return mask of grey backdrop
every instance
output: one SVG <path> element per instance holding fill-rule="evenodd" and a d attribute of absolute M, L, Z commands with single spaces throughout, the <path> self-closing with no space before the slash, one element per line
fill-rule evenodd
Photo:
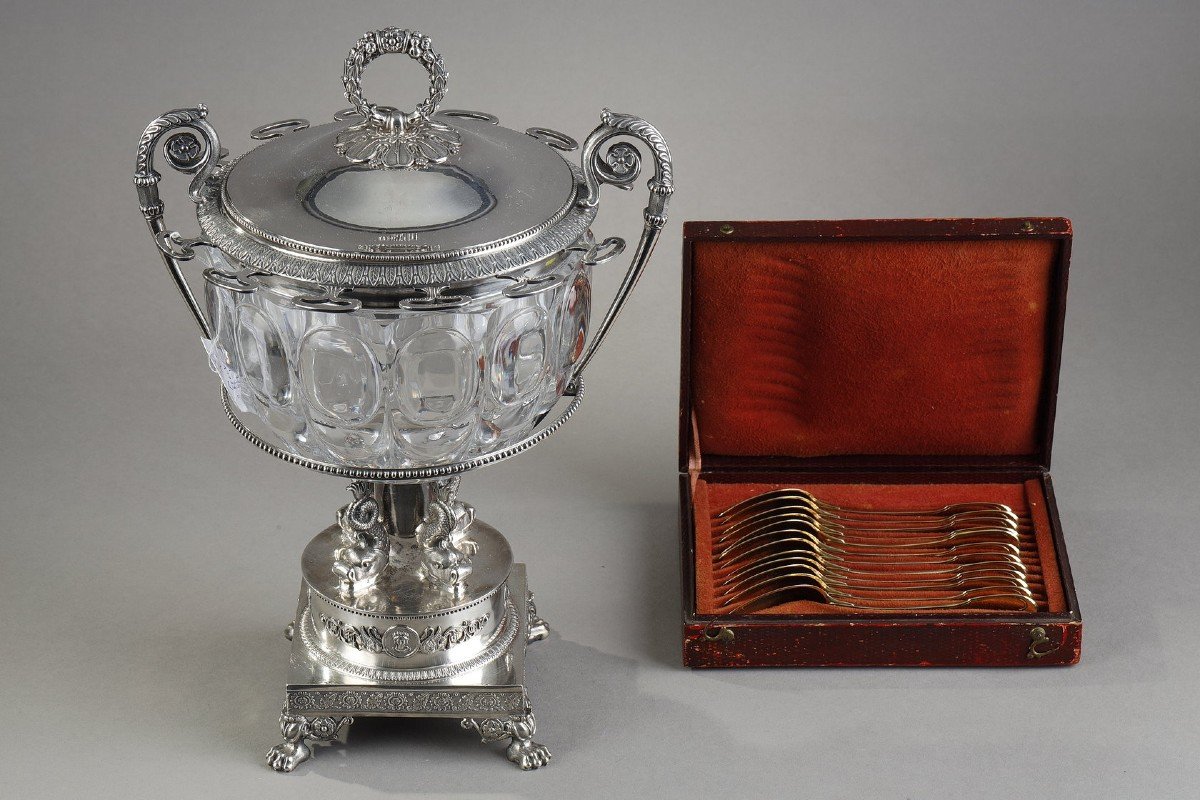
<path fill-rule="evenodd" d="M 680 2 L 502 3 L 4 2 L 0 18 L 0 260 L 3 416 L 0 789 L 6 797 L 363 797 L 418 793 L 446 796 L 1194 797 L 1200 792 L 1197 593 L 1198 390 L 1200 11 L 1196 3 L 684 3 Z M 225 421 L 196 334 L 145 233 L 130 181 L 136 140 L 147 121 L 168 109 L 204 101 L 228 148 L 243 152 L 250 127 L 289 116 L 323 119 L 341 106 L 339 74 L 344 53 L 362 31 L 393 23 L 431 33 L 452 73 L 448 106 L 492 111 L 515 129 L 541 124 L 584 136 L 603 105 L 648 116 L 667 135 L 676 160 L 678 190 L 656 259 L 590 374 L 588 399 L 579 418 L 534 452 L 467 478 L 463 494 L 509 536 L 557 633 L 530 653 L 540 737 L 557 755 L 548 769 L 524 775 L 450 722 L 367 721 L 290 777 L 269 772 L 261 755 L 274 742 L 288 647 L 279 633 L 294 607 L 299 549 L 345 499 L 343 483 L 277 462 L 247 446 Z M 689 672 L 680 666 L 675 477 L 680 228 L 683 219 L 1069 215 L 1077 225 L 1053 472 L 1087 628 L 1081 666 L 1054 670 L 818 670 Z M 407 62 L 371 68 L 366 87 L 403 105 L 420 93 L 424 74 Z M 643 198 L 606 193 L 598 234 L 633 233 Z M 190 230 L 181 181 L 166 186 L 167 224 Z"/>

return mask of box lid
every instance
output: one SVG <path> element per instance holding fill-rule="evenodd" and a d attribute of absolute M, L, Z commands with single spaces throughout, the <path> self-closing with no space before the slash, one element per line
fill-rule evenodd
<path fill-rule="evenodd" d="M 684 227 L 683 357 L 681 371 L 681 469 L 871 468 L 1049 468 L 1061 348 L 1071 233 L 1070 221 L 1062 218 L 988 219 L 731 222 L 687 222 Z"/>

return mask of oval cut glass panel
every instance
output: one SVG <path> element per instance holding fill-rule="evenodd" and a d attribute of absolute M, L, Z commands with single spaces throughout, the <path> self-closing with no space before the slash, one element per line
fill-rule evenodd
<path fill-rule="evenodd" d="M 244 378 L 256 395 L 266 402 L 278 405 L 284 405 L 290 400 L 291 386 L 287 357 L 282 338 L 273 322 L 262 310 L 250 305 L 243 305 L 239 308 L 236 337 L 236 349 Z"/>
<path fill-rule="evenodd" d="M 546 324 L 545 314 L 540 308 L 528 307 L 516 313 L 502 325 L 495 339 L 490 372 L 491 387 L 498 401 L 505 404 L 518 403 L 539 388 L 546 373 L 547 361 Z"/>
<path fill-rule="evenodd" d="M 332 328 L 323 328 L 310 332 L 302 342 L 300 349 L 300 377 L 305 397 L 318 413 L 325 418 L 353 425 L 361 424 L 375 415 L 381 402 L 380 389 L 381 382 L 379 366 L 370 348 L 362 341 L 350 333 Z"/>
<path fill-rule="evenodd" d="M 454 329 L 433 328 L 421 331 L 410 337 L 399 349 L 395 362 L 398 381 L 395 396 L 398 410 L 405 419 L 417 425 L 430 426 L 453 420 L 474 404 L 478 383 L 478 368 L 474 349 L 466 337 Z"/>
<path fill-rule="evenodd" d="M 585 273 L 581 273 L 576 278 L 567 296 L 563 312 L 563 317 L 560 346 L 560 364 L 565 367 L 572 365 L 582 356 L 587 339 L 587 331 L 590 312 L 591 290 L 589 276 Z"/>

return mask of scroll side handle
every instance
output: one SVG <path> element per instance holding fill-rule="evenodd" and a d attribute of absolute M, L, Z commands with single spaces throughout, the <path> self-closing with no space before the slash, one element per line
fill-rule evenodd
<path fill-rule="evenodd" d="M 204 182 L 216 167 L 222 153 L 216 132 L 206 120 L 207 108 L 201 104 L 193 108 L 178 109 L 167 112 L 150 123 L 142 134 L 138 144 L 134 180 L 142 213 L 165 265 L 189 308 L 205 339 L 212 339 L 211 327 L 184 276 L 181 263 L 194 257 L 194 247 L 208 244 L 204 239 L 184 239 L 178 231 L 168 230 L 163 222 L 164 206 L 157 189 L 162 176 L 154 168 L 154 161 L 163 141 L 162 151 L 171 167 L 185 174 L 195 175 L 190 186 L 190 195 L 195 198 Z"/>
<path fill-rule="evenodd" d="M 627 139 L 639 140 L 654 158 L 654 175 L 648 182 L 650 197 L 643 214 L 645 222 L 640 239 L 633 253 L 630 265 L 607 311 L 596 329 L 567 386 L 566 394 L 574 394 L 578 387 L 581 375 L 600 346 L 640 277 L 666 223 L 668 203 L 674 190 L 671 154 L 664 138 L 654 126 L 641 118 L 604 109 L 601 115 L 601 123 L 587 138 L 582 149 L 582 164 L 586 190 L 579 201 L 580 205 L 593 206 L 598 205 L 600 188 L 605 183 L 629 190 L 641 173 L 641 154 Z M 622 139 L 603 148 L 611 139 Z"/>

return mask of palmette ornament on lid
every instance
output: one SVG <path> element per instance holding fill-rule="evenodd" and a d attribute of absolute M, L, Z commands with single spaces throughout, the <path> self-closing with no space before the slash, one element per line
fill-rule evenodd
<path fill-rule="evenodd" d="M 258 447 L 291 463 L 353 480 L 354 499 L 304 551 L 301 605 L 291 625 L 293 652 L 282 743 L 267 760 L 285 772 L 312 754 L 306 742 L 335 735 L 355 713 L 460 716 L 487 739 L 510 737 L 509 758 L 526 769 L 543 765 L 550 753 L 532 741 L 533 722 L 522 680 L 525 643 L 547 635 L 505 539 L 457 498 L 457 475 L 526 450 L 556 431 L 582 401 L 582 374 L 643 270 L 662 228 L 673 185 L 670 154 L 660 133 L 643 119 L 606 110 L 585 142 L 578 167 L 562 155 L 579 148 L 571 137 L 544 127 L 510 130 L 488 113 L 440 109 L 449 77 L 443 60 L 420 32 L 391 28 L 362 35 L 345 60 L 342 83 L 351 106 L 319 126 L 297 118 L 259 126 L 250 135 L 262 144 L 233 159 L 222 148 L 204 105 L 171 111 L 152 121 L 139 141 L 135 177 L 141 208 L 159 252 L 201 332 L 211 368 L 222 378 L 226 411 L 235 428 Z M 604 183 L 630 189 L 641 174 L 643 154 L 652 168 L 643 229 L 616 297 L 589 337 L 593 268 L 623 253 L 625 242 L 615 236 L 597 242 L 590 230 Z M 386 54 L 406 55 L 429 72 L 429 94 L 409 112 L 371 102 L 362 94 L 362 72 L 372 61 Z M 189 175 L 201 234 L 190 238 L 166 227 L 154 162 L 160 154 L 172 168 Z M 198 300 L 184 273 L 194 263 L 205 287 Z"/>

